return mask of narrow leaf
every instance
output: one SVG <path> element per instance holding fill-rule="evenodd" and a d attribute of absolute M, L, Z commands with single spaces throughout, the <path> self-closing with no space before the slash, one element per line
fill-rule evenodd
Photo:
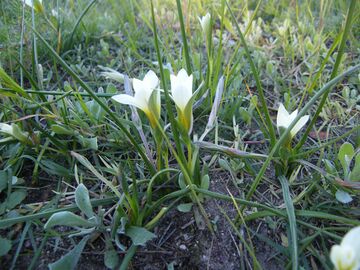
<path fill-rule="evenodd" d="M 64 256 L 57 261 L 51 264 L 49 264 L 49 269 L 52 270 L 71 270 L 75 269 L 78 262 L 80 258 L 82 252 L 89 238 L 85 237 L 69 252 Z"/>

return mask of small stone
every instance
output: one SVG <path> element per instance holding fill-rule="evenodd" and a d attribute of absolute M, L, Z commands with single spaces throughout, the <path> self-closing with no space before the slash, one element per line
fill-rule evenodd
<path fill-rule="evenodd" d="M 182 244 L 179 246 L 180 250 L 187 250 L 187 247 L 183 244 Z"/>

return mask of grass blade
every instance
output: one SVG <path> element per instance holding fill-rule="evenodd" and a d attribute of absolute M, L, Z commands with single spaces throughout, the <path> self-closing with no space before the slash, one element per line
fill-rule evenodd
<path fill-rule="evenodd" d="M 192 74 L 192 70 L 191 66 L 189 50 L 188 46 L 187 41 L 184 23 L 183 15 L 182 11 L 181 4 L 180 0 L 176 0 L 180 25 L 182 38 L 184 49 L 185 58 L 187 70 L 188 74 Z"/>
<path fill-rule="evenodd" d="M 88 4 L 83 11 L 80 16 L 77 20 L 71 32 L 71 35 L 69 39 L 69 45 L 73 44 L 72 43 L 73 37 L 81 21 L 86 14 L 94 4 L 95 4 L 97 0 L 92 0 L 92 1 L 88 3 Z"/>
<path fill-rule="evenodd" d="M 290 193 L 289 188 L 288 180 L 283 175 L 279 177 L 279 180 L 281 184 L 283 194 L 283 198 L 285 203 L 290 229 L 291 240 L 289 245 L 291 246 L 291 254 L 292 268 L 293 270 L 297 270 L 299 262 L 298 261 L 298 252 L 297 235 L 296 224 L 296 220 L 293 203 Z"/>

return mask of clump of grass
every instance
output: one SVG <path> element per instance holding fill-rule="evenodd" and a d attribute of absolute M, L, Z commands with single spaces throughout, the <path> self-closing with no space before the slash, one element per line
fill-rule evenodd
<path fill-rule="evenodd" d="M 95 1 L 43 2 L 37 9 L 20 3 L 1 4 L 0 39 L 0 107 L 0 193 L 0 227 L 6 229 L 1 237 L 0 255 L 13 254 L 9 267 L 14 269 L 20 259 L 25 240 L 29 240 L 34 254 L 29 269 L 34 267 L 49 239 L 59 237 L 81 238 L 65 255 L 50 264 L 50 268 L 67 266 L 75 268 L 87 243 L 101 234 L 106 251 L 103 255 L 106 267 L 127 269 L 138 248 L 155 237 L 154 229 L 170 211 L 191 212 L 198 227 L 216 234 L 209 216 L 208 200 L 227 201 L 232 203 L 237 215 L 233 220 L 223 207 L 218 209 L 252 261 L 252 267 L 259 270 L 265 266 L 258 255 L 259 243 L 265 243 L 274 249 L 272 256 L 280 255 L 288 259 L 285 266 L 292 269 L 316 267 L 331 268 L 330 248 L 349 228 L 359 225 L 357 208 L 359 157 L 357 87 L 359 83 L 355 32 L 359 5 L 350 0 L 349 5 L 335 1 L 294 3 L 295 9 L 286 1 L 248 2 L 230 1 L 211 2 L 159 1 L 109 1 L 106 5 Z M 212 185 L 217 163 L 233 179 L 225 185 L 228 194 L 219 193 Z M 160 76 L 160 83 L 150 89 L 139 81 L 150 69 Z M 274 116 L 285 111 L 280 102 L 290 111 L 298 110 L 276 126 Z M 248 224 L 269 228 L 280 235 L 263 236 Z M 39 195 L 34 200 L 28 195 L 38 188 L 49 189 L 44 203 Z M 113 100 L 124 89 L 128 101 L 121 103 L 137 105 L 129 109 Z M 152 92 L 144 105 L 136 92 L 131 103 L 132 90 Z M 176 88 L 191 94 L 184 105 L 181 95 L 176 95 Z M 294 126 L 308 116 L 299 129 L 294 133 Z M 14 225 L 26 223 L 19 234 Z M 45 238 L 38 244 L 35 236 L 44 234 Z M 21 31 L 14 31 L 19 20 Z M 69 227 L 75 229 L 69 233 L 63 229 Z"/>

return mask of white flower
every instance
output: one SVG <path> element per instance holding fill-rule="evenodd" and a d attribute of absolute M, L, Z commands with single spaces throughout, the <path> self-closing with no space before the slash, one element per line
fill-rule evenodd
<path fill-rule="evenodd" d="M 34 7 L 35 11 L 40 12 L 44 11 L 43 10 L 42 0 L 22 0 L 26 5 L 30 7 Z"/>
<path fill-rule="evenodd" d="M 172 74 L 170 76 L 172 97 L 176 105 L 180 122 L 184 126 L 187 131 L 191 131 L 192 125 L 192 110 L 193 94 L 192 90 L 193 80 L 193 75 L 188 76 L 186 70 L 182 69 L 178 72 L 177 76 Z"/>
<path fill-rule="evenodd" d="M 172 74 L 170 75 L 171 87 L 171 91 L 173 99 L 176 105 L 177 105 L 180 110 L 184 111 L 186 107 L 192 96 L 193 75 L 188 76 L 186 70 L 182 69 L 178 72 L 178 76 Z"/>
<path fill-rule="evenodd" d="M 53 9 L 51 11 L 52 16 L 56 18 L 58 18 L 58 14 L 57 10 Z"/>
<path fill-rule="evenodd" d="M 296 110 L 290 114 L 289 114 L 281 102 L 280 104 L 277 115 L 277 125 L 278 129 L 281 127 L 287 129 L 294 120 L 298 114 L 298 110 Z M 291 138 L 295 136 L 299 131 L 306 123 L 309 119 L 309 115 L 304 115 L 306 116 L 301 117 L 297 123 L 295 125 L 290 132 L 291 136 Z"/>
<path fill-rule="evenodd" d="M 160 111 L 161 103 L 159 90 L 155 89 L 159 86 L 159 80 L 155 73 L 151 69 L 145 76 L 143 80 L 139 80 L 134 78 L 132 81 L 135 94 L 133 96 L 122 94 L 116 95 L 112 97 L 113 100 L 122 104 L 131 105 L 136 107 L 142 110 L 146 114 L 150 121 L 152 127 L 156 127 L 156 123 L 155 119 L 160 119 Z"/>
<path fill-rule="evenodd" d="M 206 14 L 206 15 L 200 18 L 199 16 L 198 19 L 200 23 L 204 34 L 207 36 L 210 30 L 210 21 L 211 17 L 209 13 Z"/>
<path fill-rule="evenodd" d="M 336 270 L 356 270 L 360 269 L 360 225 L 358 227 L 351 229 L 344 237 L 339 245 L 335 245 L 331 248 L 330 257 L 331 260 L 334 265 Z"/>

